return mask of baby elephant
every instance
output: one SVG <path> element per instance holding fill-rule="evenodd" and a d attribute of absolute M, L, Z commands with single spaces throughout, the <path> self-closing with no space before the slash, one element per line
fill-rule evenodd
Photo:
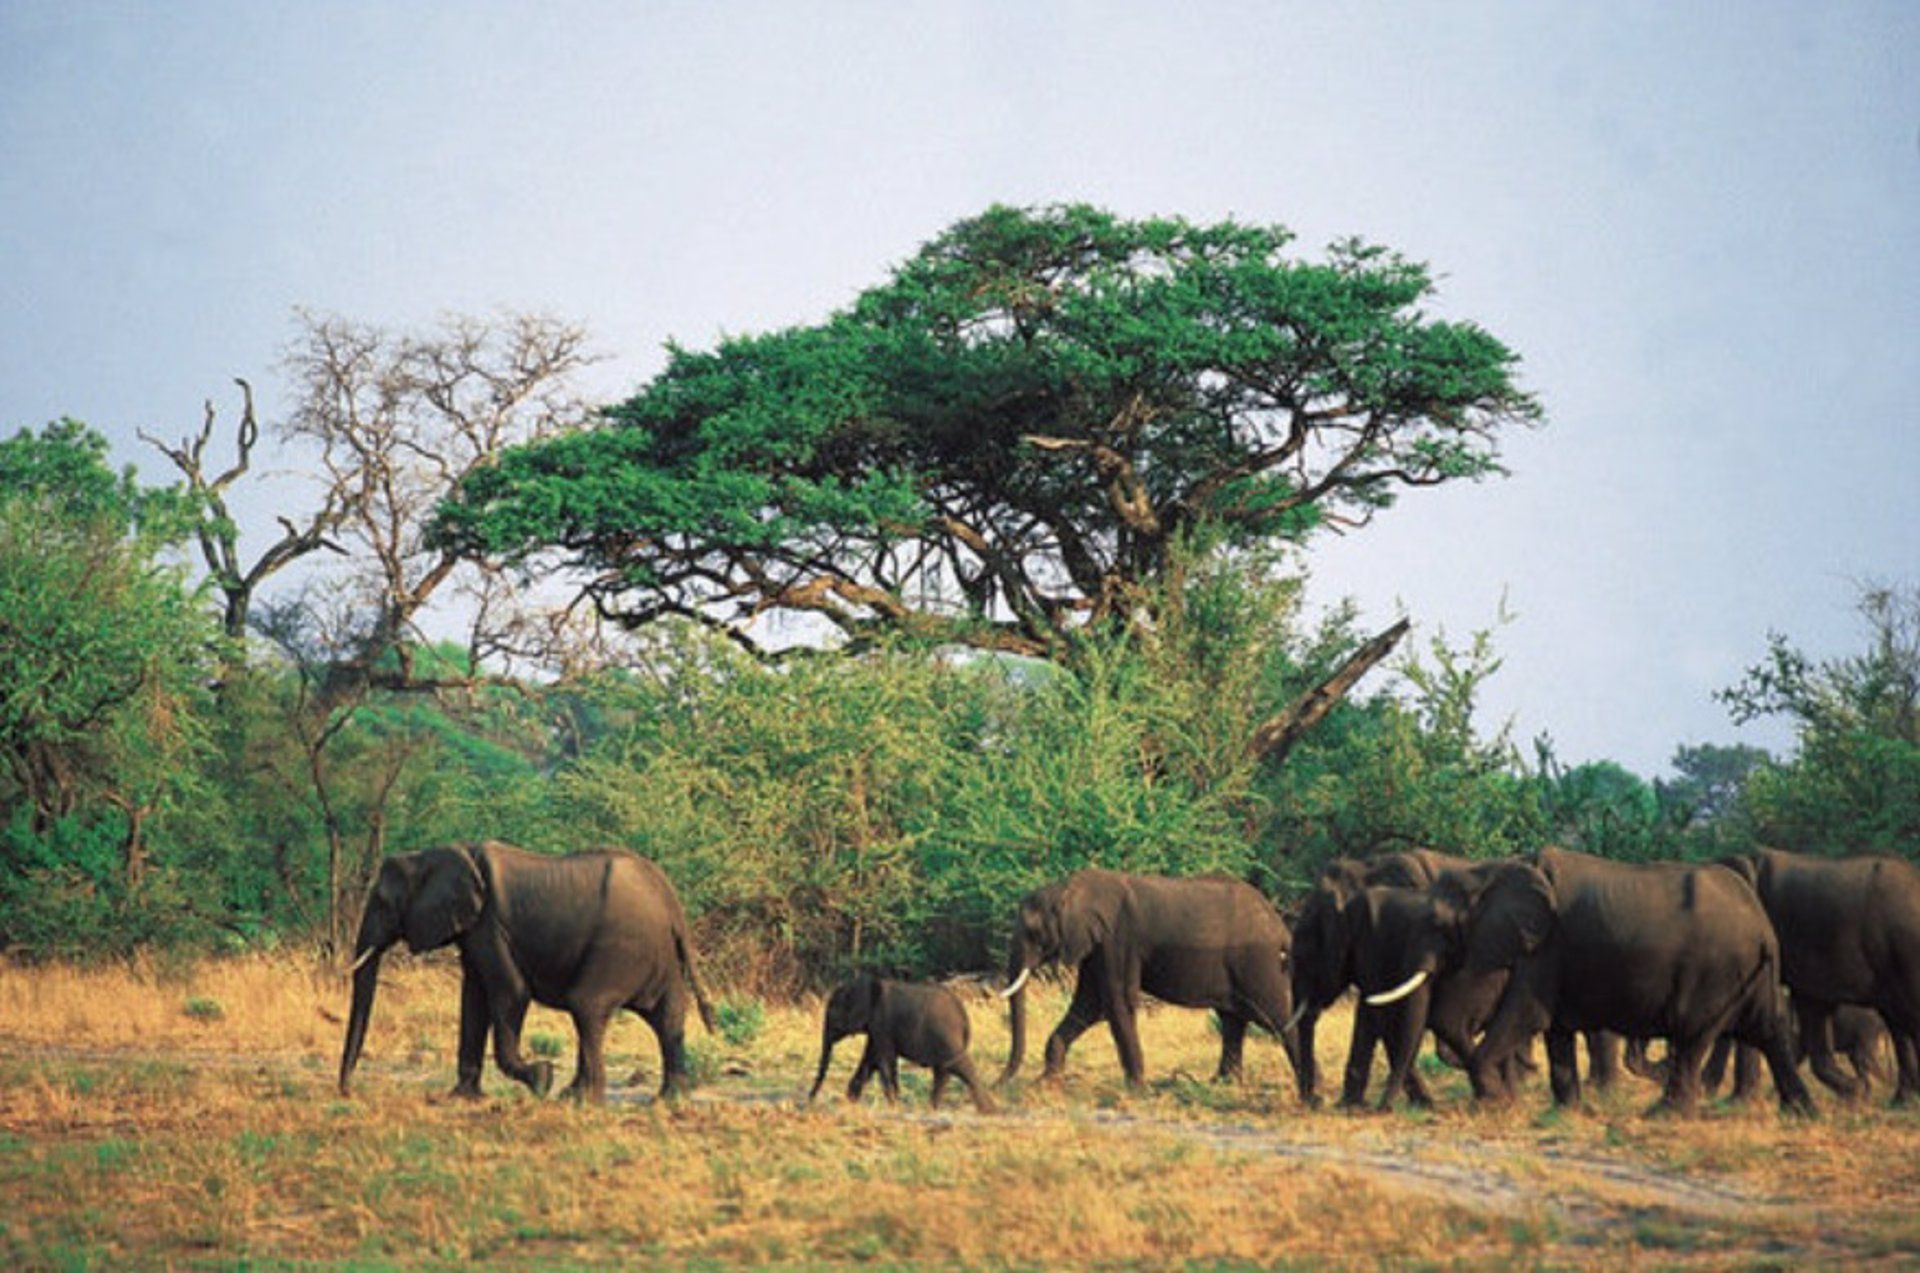
<path fill-rule="evenodd" d="M 895 981 L 863 973 L 835 988 L 826 1005 L 819 1070 L 807 1100 L 815 1099 L 825 1078 L 836 1043 L 850 1034 L 864 1033 L 867 1037 L 865 1050 L 848 1088 L 848 1099 L 858 1100 L 868 1079 L 877 1072 L 888 1100 L 898 1100 L 898 1061 L 900 1057 L 932 1068 L 931 1104 L 937 1106 L 948 1080 L 956 1075 L 966 1084 L 977 1108 L 985 1114 L 993 1108 L 968 1056 L 970 1026 L 966 1011 L 956 995 L 943 986 Z"/>

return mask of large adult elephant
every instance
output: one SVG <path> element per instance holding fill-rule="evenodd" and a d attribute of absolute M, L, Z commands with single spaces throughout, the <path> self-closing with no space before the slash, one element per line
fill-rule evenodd
<path fill-rule="evenodd" d="M 370 891 L 355 944 L 352 1002 L 339 1074 L 339 1091 L 346 1093 L 364 1041 L 383 952 L 402 938 L 415 953 L 453 944 L 459 950 L 462 976 L 456 1096 L 478 1097 L 489 1029 L 500 1071 L 543 1096 L 552 1085 L 553 1063 L 522 1058 L 519 1032 L 531 1001 L 569 1012 L 579 1037 L 579 1060 L 569 1094 L 599 1101 L 607 1086 L 602 1042 L 614 1012 L 630 1008 L 650 1024 L 662 1049 L 662 1095 L 675 1093 L 689 1082 L 683 1044 L 685 1014 L 691 998 L 711 1032 L 711 1009 L 699 981 L 686 917 L 671 883 L 655 863 L 627 852 L 602 851 L 550 857 L 489 840 L 388 857 Z"/>
<path fill-rule="evenodd" d="M 1135 1019 L 1142 992 L 1179 1006 L 1213 1009 L 1219 1014 L 1222 1042 L 1217 1078 L 1236 1078 L 1241 1071 L 1243 1043 L 1249 1023 L 1277 1033 L 1298 1075 L 1299 1063 L 1290 1018 L 1289 931 L 1273 905 L 1253 886 L 1224 876 L 1175 878 L 1088 868 L 1031 893 L 1021 902 L 1010 942 L 1007 967 L 1011 1046 L 1001 1085 L 1018 1073 L 1025 1051 L 1025 986 L 1033 970 L 1048 964 L 1078 969 L 1078 979 L 1066 1014 L 1046 1042 L 1044 1077 L 1058 1076 L 1072 1042 L 1099 1020 L 1109 1024 L 1129 1086 L 1141 1085 L 1145 1067 Z"/>
<path fill-rule="evenodd" d="M 1754 855 L 1725 861 L 1751 883 L 1780 940 L 1783 980 L 1790 990 L 1808 1060 L 1819 1079 L 1845 1095 L 1855 1095 L 1859 1085 L 1840 1070 L 1832 1047 L 1831 1016 L 1840 1004 L 1859 1004 L 1877 1009 L 1891 1034 L 1899 1069 L 1893 1100 L 1900 1105 L 1920 1097 L 1920 869 L 1892 857 L 1819 858 L 1764 849 Z"/>
<path fill-rule="evenodd" d="M 1473 906 L 1467 933 L 1467 967 L 1475 971 L 1507 970 L 1509 983 L 1468 1068 L 1477 1097 L 1505 1095 L 1499 1067 L 1534 1035 L 1545 1031 L 1555 1103 L 1576 1103 L 1580 1093 L 1573 1059 L 1574 1031 L 1599 1029 L 1630 1037 L 1666 1037 L 1673 1055 L 1660 1105 L 1677 1111 L 1691 1108 L 1699 1096 L 1701 1064 L 1722 1033 L 1760 1048 L 1768 1061 L 1783 1107 L 1811 1115 L 1812 1100 L 1794 1065 L 1784 1013 L 1778 942 L 1756 895 L 1733 873 L 1715 865 L 1621 863 L 1566 850 L 1546 848 L 1529 861 L 1502 863 Z"/>

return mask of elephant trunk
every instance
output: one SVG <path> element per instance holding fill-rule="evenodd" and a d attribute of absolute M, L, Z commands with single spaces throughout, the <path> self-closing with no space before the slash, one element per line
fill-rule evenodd
<path fill-rule="evenodd" d="M 355 947 L 351 1006 L 338 1078 L 338 1090 L 343 1097 L 349 1093 L 351 1077 L 360 1056 L 375 994 L 381 957 L 397 936 L 381 918 L 383 912 L 370 905 L 362 923 Z"/>

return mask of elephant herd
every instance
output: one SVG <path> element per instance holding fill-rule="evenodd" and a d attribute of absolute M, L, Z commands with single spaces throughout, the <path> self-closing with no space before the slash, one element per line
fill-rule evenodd
<path fill-rule="evenodd" d="M 1385 1049 L 1388 1078 L 1378 1100 L 1430 1101 L 1414 1060 L 1428 1031 L 1444 1056 L 1465 1068 L 1476 1099 L 1504 1099 L 1531 1063 L 1531 1040 L 1544 1033 L 1554 1102 L 1580 1100 L 1576 1045 L 1584 1036 L 1596 1085 L 1611 1081 L 1625 1039 L 1627 1067 L 1664 1082 L 1659 1108 L 1688 1110 L 1736 1045 L 1739 1096 L 1753 1089 L 1764 1061 L 1784 1110 L 1811 1115 L 1815 1106 L 1796 1065 L 1803 1052 L 1818 1079 L 1846 1098 L 1865 1093 L 1882 1033 L 1893 1041 L 1896 1104 L 1920 1098 L 1920 870 L 1895 858 L 1825 859 L 1772 851 L 1711 863 L 1624 863 L 1551 847 L 1526 857 L 1482 862 L 1419 850 L 1330 864 L 1287 919 L 1253 886 L 1227 877 L 1169 878 L 1087 868 L 1022 900 L 1009 939 L 1005 984 L 1011 1039 L 1002 1085 L 1025 1059 L 1027 981 L 1042 966 L 1075 970 L 1071 1002 L 1045 1044 L 1044 1077 L 1059 1076 L 1074 1040 L 1104 1020 L 1130 1086 L 1145 1079 L 1137 1015 L 1143 996 L 1217 1013 L 1221 1043 L 1217 1078 L 1237 1078 L 1249 1025 L 1279 1037 L 1306 1105 L 1319 1103 L 1314 1042 L 1319 1017 L 1350 988 L 1359 993 L 1341 1103 L 1363 1104 L 1375 1051 Z M 490 841 L 389 858 L 371 890 L 355 946 L 352 1000 L 338 1082 L 345 1093 L 364 1042 L 382 952 L 402 938 L 416 952 L 454 944 L 462 969 L 457 1095 L 477 1095 L 488 1033 L 499 1069 L 541 1095 L 552 1085 L 552 1064 L 521 1057 L 519 1029 L 531 1001 L 570 1012 L 580 1039 L 579 1065 L 569 1094 L 596 1100 L 604 1095 L 603 1035 L 613 1013 L 627 1007 L 647 1021 L 660 1041 L 664 1096 L 687 1085 L 683 1021 L 691 1004 L 713 1028 L 684 913 L 668 880 L 653 862 L 616 850 L 549 858 Z M 949 990 L 861 975 L 834 992 L 826 1010 L 816 1094 L 838 1038 L 864 1032 L 868 1042 L 849 1095 L 875 1075 L 893 1096 L 899 1057 L 933 1067 L 935 1095 L 957 1076 L 983 1111 L 992 1105 L 969 1060 L 966 1012 Z M 1665 1040 L 1665 1061 L 1652 1062 L 1647 1043 Z"/>

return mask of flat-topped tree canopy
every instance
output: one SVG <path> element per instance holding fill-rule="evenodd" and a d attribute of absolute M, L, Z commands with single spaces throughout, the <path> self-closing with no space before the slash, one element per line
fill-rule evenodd
<path fill-rule="evenodd" d="M 1291 235 L 1281 227 L 1118 217 L 1083 204 L 1027 209 L 996 206 L 947 230 L 842 311 L 818 324 L 725 340 L 709 352 L 671 347 L 666 369 L 593 428 L 513 450 L 466 478 L 440 514 L 440 534 L 469 551 L 512 559 L 554 555 L 582 571 L 598 605 L 632 625 L 681 614 L 747 639 L 744 624 L 767 611 L 808 611 L 857 639 L 882 631 L 1050 658 L 1063 657 L 1073 631 L 1124 622 L 1184 536 L 1227 547 L 1305 537 L 1318 527 L 1362 525 L 1405 488 L 1497 474 L 1499 430 L 1539 419 L 1539 403 L 1515 384 L 1516 355 L 1480 327 L 1423 313 L 1435 287 L 1426 266 L 1354 240 L 1333 245 L 1317 263 L 1288 256 Z"/>

